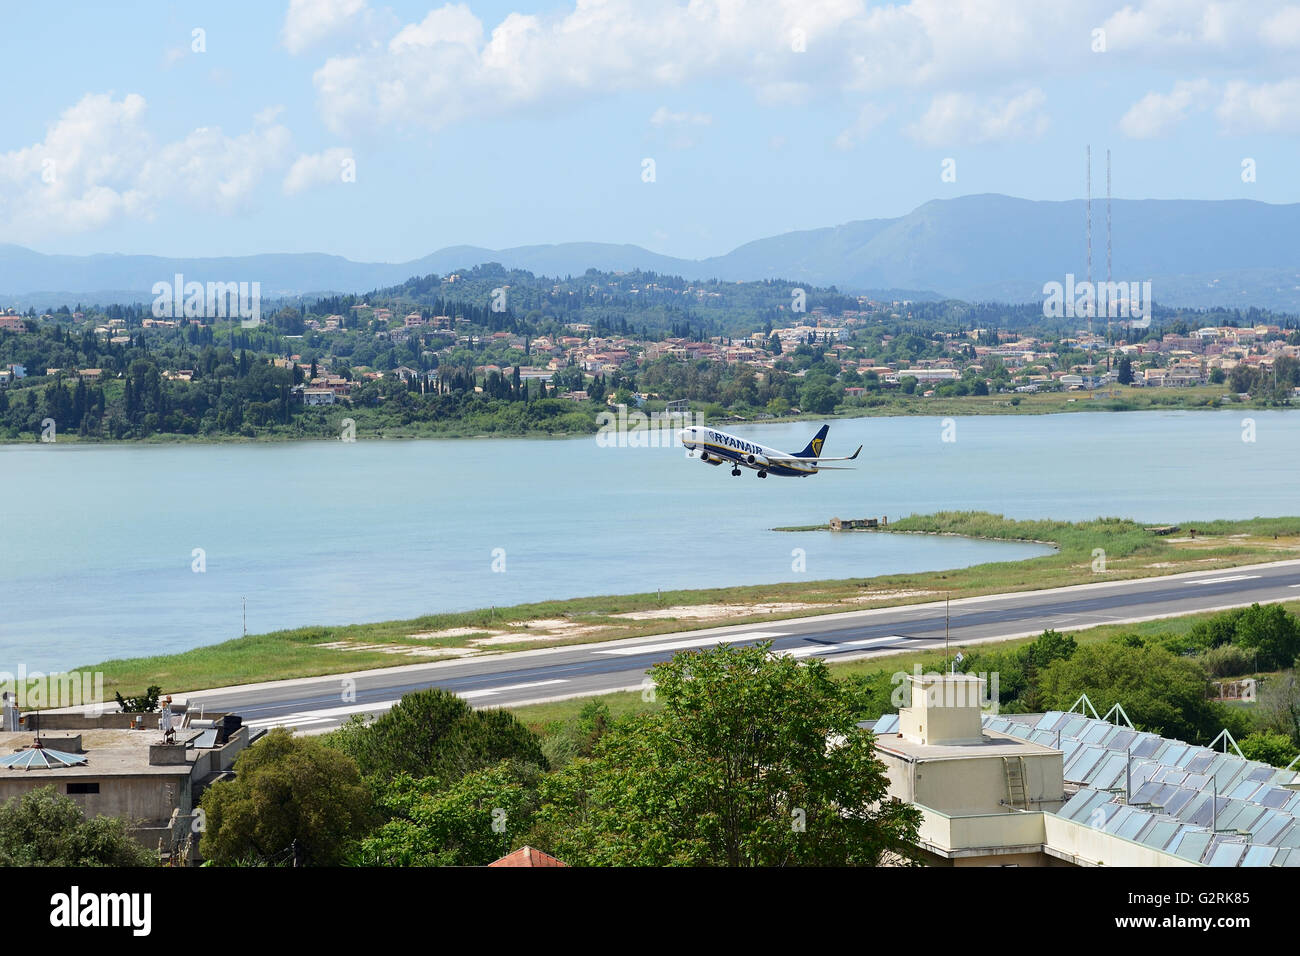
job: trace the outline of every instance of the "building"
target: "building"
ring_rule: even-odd
[[[308,406],[333,405],[337,399],[336,393],[328,388],[303,388],[300,392],[304,404]]]
[[[887,769],[891,795],[918,805],[923,815],[918,844],[924,858],[938,865],[1131,866],[1300,866],[1300,774],[1134,729],[1118,706],[1111,711],[1122,724],[1073,712],[997,716],[980,713],[981,681],[969,675],[931,675],[910,677],[911,704],[873,723],[877,752]]]
[[[490,867],[566,867],[567,865],[552,855],[528,846],[523,846],[518,849],[488,865]]]
[[[79,712],[26,714],[18,732],[0,732],[0,753],[8,754],[32,748],[38,731],[42,747],[84,757],[79,765],[24,769],[20,772],[0,771],[0,804],[47,785],[74,800],[88,817],[100,815],[123,818],[130,824],[132,836],[146,848],[170,851],[190,835],[192,814],[205,787],[229,775],[236,757],[255,738],[238,716],[217,713],[192,721],[182,705],[176,706],[182,724],[171,744],[163,744],[156,714],[106,713],[91,717]]]

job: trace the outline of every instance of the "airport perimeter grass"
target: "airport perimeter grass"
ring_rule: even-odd
[[[415,648],[462,648],[484,632],[505,632],[528,639],[494,652],[582,643],[938,600],[948,593],[953,598],[1167,574],[1300,557],[1300,517],[1189,523],[1175,534],[1160,536],[1127,519],[1107,518],[1081,522],[1019,521],[984,512],[944,512],[898,520],[885,531],[832,532],[812,529],[805,533],[928,533],[1053,543],[1057,550],[1052,554],[1020,561],[989,563],[956,570],[726,588],[670,591],[545,602],[368,624],[306,627],[246,637],[175,654],[107,661],[81,670],[102,671],[108,699],[117,691],[134,696],[153,683],[173,692],[421,663],[428,660],[378,649],[342,651],[319,646],[330,642],[387,645],[395,652]],[[707,620],[669,616],[634,620],[619,614],[713,605],[718,615]],[[529,623],[559,619],[572,623],[579,632],[555,637]],[[456,628],[472,632],[431,639],[420,635]],[[772,610],[752,612],[753,605],[778,605]],[[1104,551],[1104,568],[1096,551]]]

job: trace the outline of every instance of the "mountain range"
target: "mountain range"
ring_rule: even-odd
[[[643,270],[695,279],[749,280],[781,278],[845,291],[905,297],[1017,302],[1041,300],[1043,283],[1087,276],[1085,201],[1033,201],[993,193],[929,201],[905,216],[854,221],[832,227],[787,233],[746,243],[726,254],[698,260],[665,256],[634,245],[580,242],[493,249],[464,245],[447,247],[406,263],[367,263],[316,253],[207,258],[104,254],[85,256],[50,255],[0,243],[0,305],[45,308],[61,304],[149,301],[153,284],[179,274],[196,281],[260,281],[264,298],[328,292],[359,292],[395,285],[414,275],[445,274],[490,261],[548,276],[580,275],[590,268],[606,271]],[[1247,200],[1113,200],[1111,210],[1113,279],[1150,282],[1157,304],[1192,307],[1255,306],[1300,312],[1300,204],[1269,204]],[[1092,276],[1106,278],[1106,202],[1095,199],[1092,205]]]

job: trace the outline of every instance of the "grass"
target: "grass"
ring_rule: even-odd
[[[306,627],[250,636],[174,654],[106,661],[81,670],[102,671],[106,693],[140,694],[153,683],[173,692],[427,662],[431,657],[409,655],[410,650],[445,654],[466,648],[488,631],[510,636],[518,642],[492,648],[492,652],[568,645],[937,600],[947,593],[954,598],[1165,574],[1300,557],[1300,516],[1195,523],[1196,532],[1160,537],[1127,519],[1107,518],[1080,522],[1018,521],[983,512],[946,512],[897,520],[887,531],[838,532],[954,534],[1001,540],[1029,540],[1053,543],[1055,553],[1027,560],[989,563],[956,570],[879,576],[865,579],[804,581],[742,587],[654,592],[553,601],[368,624]],[[673,614],[644,620],[623,617],[637,612],[695,608],[709,604],[716,617],[701,619]],[[320,645],[337,642],[388,645],[383,649],[341,651]],[[1097,569],[1096,549],[1104,551],[1104,570]],[[455,635],[427,636],[451,628],[463,631]]]

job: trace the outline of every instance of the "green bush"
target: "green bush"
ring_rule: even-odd
[[[0,866],[38,866],[81,867],[102,866],[125,867],[149,866],[157,863],[156,855],[138,844],[128,835],[126,822],[122,819],[100,816],[86,821],[82,810],[71,798],[57,793],[52,786],[45,786],[11,799],[0,807]]]
[[[1200,658],[1209,676],[1216,678],[1235,677],[1249,673],[1254,657],[1239,646],[1228,644],[1209,648]]]
[[[1286,767],[1300,752],[1287,735],[1265,731],[1256,731],[1238,742],[1243,754],[1249,759],[1266,763],[1279,767]]]

